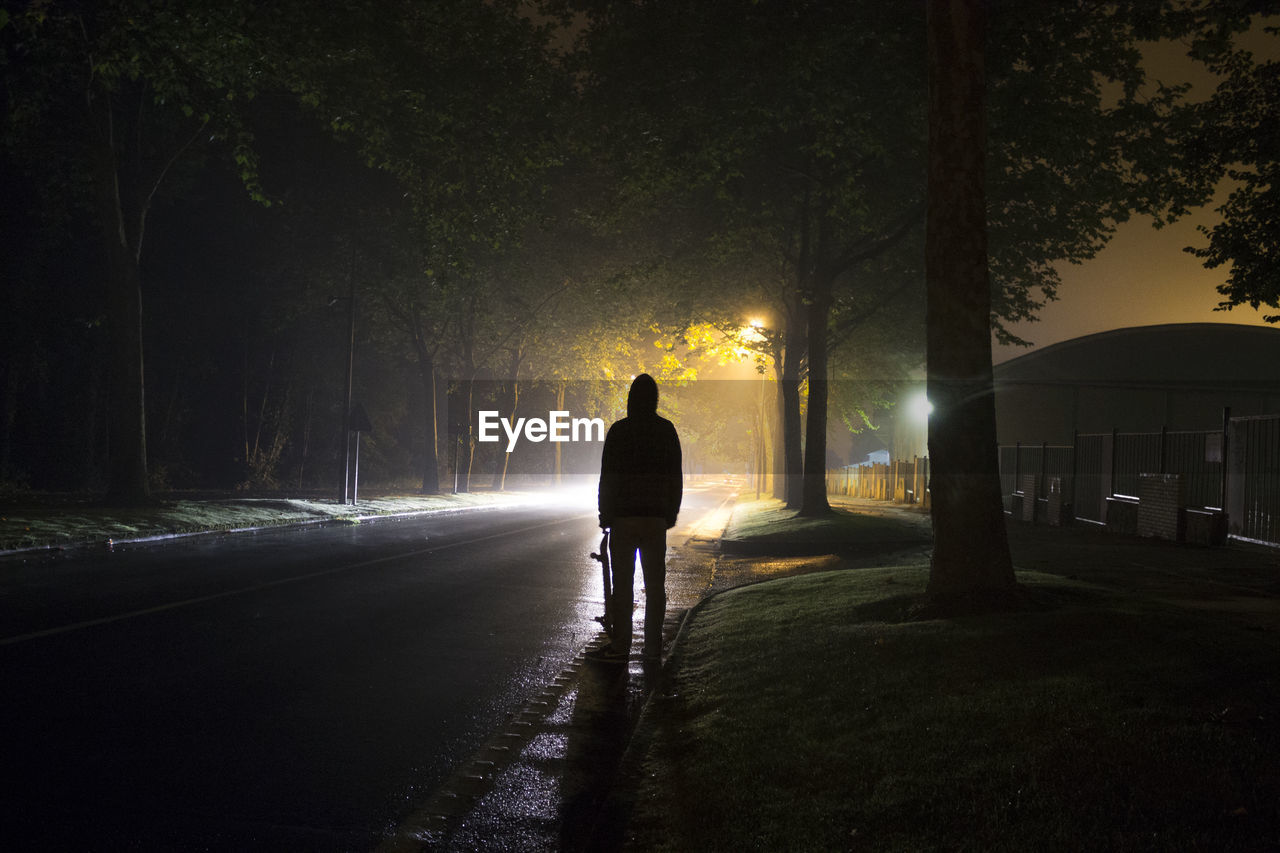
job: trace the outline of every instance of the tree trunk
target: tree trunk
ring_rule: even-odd
[[[563,484],[563,474],[562,443],[558,442],[554,444],[554,482],[557,487]],[[566,384],[563,380],[558,383],[556,402],[556,406],[557,410],[565,410],[565,404]]]
[[[809,517],[819,517],[830,513],[831,509],[827,499],[826,476],[827,413],[829,393],[828,364],[828,327],[831,304],[831,281],[825,276],[815,279],[815,287],[807,312],[808,340],[808,414],[806,423],[801,503],[799,515]]]
[[[508,423],[514,428],[516,421],[516,413],[519,403],[519,375],[524,355],[523,343],[518,343],[509,348],[510,359],[506,369],[509,377],[503,384],[506,395],[505,401],[500,404],[500,410],[506,410]],[[504,491],[511,454],[505,451],[505,445],[502,445],[500,461],[495,467],[493,488],[498,491]]]
[[[110,337],[109,351],[111,400],[109,422],[109,476],[107,502],[116,505],[135,505],[149,503],[150,494],[147,474],[141,290],[138,266],[126,248],[118,247],[110,255],[108,310]]]
[[[786,444],[785,437],[785,420],[787,405],[784,393],[782,360],[781,355],[774,365],[775,382],[774,403],[774,416],[778,426],[773,438],[774,450],[774,461],[772,497],[785,502],[786,498],[785,471]]]
[[[457,466],[455,474],[455,493],[469,493],[469,488],[473,455],[473,441],[472,428],[474,377],[470,375],[459,383],[458,401],[462,407],[462,413],[466,419],[458,433]]]
[[[519,384],[517,379],[512,379],[509,383],[506,404],[506,408],[509,414],[507,419],[514,430],[516,420],[516,414],[519,402]],[[505,452],[506,448],[503,445],[500,464],[495,468],[494,489],[498,491],[504,491],[511,453]]]
[[[97,184],[98,212],[104,232],[107,290],[107,312],[110,340],[108,352],[110,397],[108,422],[109,446],[107,503],[118,505],[136,505],[150,502],[147,463],[143,352],[141,279],[139,265],[141,230],[144,217],[139,201],[128,194],[135,182],[120,172],[113,107],[109,94],[91,96],[87,104],[100,136],[96,142],[95,180]]]
[[[437,385],[433,354],[426,345],[420,333],[415,331],[414,337],[415,347],[417,351],[419,372],[425,399],[425,423],[424,452],[421,494],[435,494],[439,492],[438,424]]]
[[[784,424],[785,420],[786,404],[783,391],[783,361],[785,350],[780,336],[773,348],[773,363],[775,383],[774,404],[771,411],[772,423],[772,443],[773,447],[771,475],[772,479],[772,498],[786,501],[786,494],[784,460],[786,456],[786,446]]]
[[[926,250],[928,395],[935,409],[928,425],[934,546],[928,590],[932,596],[957,597],[1011,590],[1015,584],[1005,528],[998,478],[990,335],[991,302],[987,261],[984,184],[985,130],[984,107],[984,0],[929,0],[928,13],[929,93],[929,157]]]
[[[788,508],[799,509],[802,503],[803,469],[802,440],[802,424],[800,403],[801,363],[805,355],[806,341],[803,329],[805,321],[797,312],[788,317],[785,332],[785,339],[779,383],[783,447],[782,464],[782,496]]]
[[[301,491],[304,481],[304,477],[310,449],[310,441],[314,411],[314,389],[309,389],[306,397],[301,434],[301,444],[298,467],[297,488]]]
[[[785,408],[780,377],[781,368],[775,368],[775,383],[774,404],[771,411],[771,439],[772,447],[771,464],[769,472],[772,498],[786,501],[786,490],[783,466],[786,452],[786,446],[782,427]]]

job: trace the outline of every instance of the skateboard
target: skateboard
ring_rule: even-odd
[[[609,555],[609,532],[606,528],[603,532],[598,553],[592,552],[589,556],[601,564],[604,596],[604,614],[594,618],[599,623],[612,640],[613,628],[611,613],[611,602],[612,594],[611,571]]]

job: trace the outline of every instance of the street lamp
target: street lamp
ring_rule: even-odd
[[[908,411],[912,418],[917,421],[926,424],[934,409],[933,405],[922,391],[911,399],[908,404]]]

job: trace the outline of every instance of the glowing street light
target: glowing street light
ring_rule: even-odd
[[[930,416],[934,410],[934,406],[928,399],[926,395],[922,392],[909,400],[907,408],[909,414],[912,419],[921,423],[927,423]]]

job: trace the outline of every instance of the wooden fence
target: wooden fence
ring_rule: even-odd
[[[873,464],[850,466],[829,470],[827,478],[828,493],[832,494],[900,503],[913,503],[929,507],[929,466],[927,457],[916,457],[911,460],[895,460],[885,464]]]

